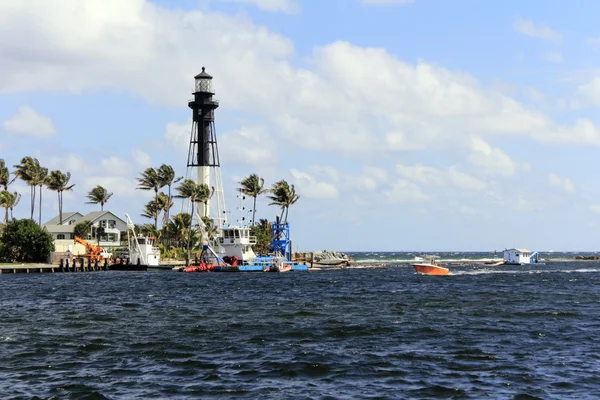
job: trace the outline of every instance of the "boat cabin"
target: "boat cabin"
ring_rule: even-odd
[[[503,253],[503,257],[506,264],[520,265],[527,264],[538,263],[538,252],[532,252],[526,249],[518,248],[513,248],[511,249],[505,249]]]
[[[250,236],[250,227],[229,226],[221,228],[221,234],[218,240],[218,252],[220,257],[236,257],[241,264],[246,264],[251,259],[255,257],[255,254],[251,246],[257,243],[256,236]]]

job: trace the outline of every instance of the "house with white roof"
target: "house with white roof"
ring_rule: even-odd
[[[122,240],[126,240],[127,223],[116,215],[109,211],[95,211],[84,215],[78,212],[67,212],[63,213],[63,220],[61,225],[59,216],[54,217],[42,225],[52,236],[54,240],[55,248],[55,252],[64,252],[69,251],[74,254],[84,254],[86,251],[84,245],[74,243],[74,228],[77,223],[87,220],[91,222],[93,227],[104,227],[104,233],[101,237],[99,243],[96,239],[92,239],[92,231],[84,239],[93,244],[103,247],[116,247],[120,246]]]
[[[506,264],[510,264],[519,265],[527,264],[538,263],[538,252],[532,252],[526,249],[520,248],[513,248],[511,249],[505,249],[503,253],[503,257]]]

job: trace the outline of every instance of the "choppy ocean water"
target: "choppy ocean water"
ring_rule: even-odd
[[[600,398],[600,262],[555,262],[539,266],[455,267],[449,277],[416,276],[408,264],[398,263],[379,269],[349,269],[313,272],[271,273],[249,273],[105,272],[56,274],[0,275],[0,398],[80,399],[215,398],[282,399],[298,398],[339,399],[371,398],[410,399],[452,398],[459,399],[567,399]]]

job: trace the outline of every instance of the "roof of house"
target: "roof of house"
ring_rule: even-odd
[[[87,214],[81,219],[83,219],[91,221],[92,223],[104,216],[104,215],[109,214],[115,218],[119,220],[124,223],[126,223],[125,221],[117,216],[113,213],[109,211],[95,211]]]
[[[43,227],[50,233],[73,233],[75,225],[74,224],[70,225],[49,224],[44,224]]]
[[[95,212],[90,212],[85,215],[78,212],[63,212],[63,222],[68,219],[76,215],[80,216],[77,221],[85,220],[89,220],[93,223],[105,215],[108,214],[116,219],[120,220],[122,223],[126,224],[126,221],[109,211],[93,211]],[[57,216],[44,223],[43,226],[59,226],[60,216]],[[55,229],[51,232],[57,232]],[[71,230],[67,232],[73,232]]]
[[[526,249],[520,248],[513,248],[511,249],[507,249],[507,251],[515,250],[522,253],[529,253],[530,251]]]
[[[79,216],[83,217],[82,213],[76,212],[63,212],[62,216],[63,222],[68,219],[77,214],[79,214]],[[60,215],[57,215],[57,216],[51,219],[42,225],[59,225],[60,219]]]

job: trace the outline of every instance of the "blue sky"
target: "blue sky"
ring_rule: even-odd
[[[136,178],[143,169],[168,163],[184,176],[191,121],[188,106],[194,77],[204,65],[213,77],[216,97],[220,102],[216,122],[227,207],[238,218],[237,181],[252,172],[264,177],[268,185],[282,178],[294,184],[302,199],[289,210],[292,236],[296,249],[355,251],[499,250],[514,246],[542,250],[596,250],[600,211],[600,189],[597,184],[600,92],[600,32],[596,20],[600,5],[593,1],[552,1],[340,0],[318,1],[282,0],[77,0],[35,1],[1,0],[0,9],[0,156],[11,166],[27,155],[36,156],[45,167],[71,172],[74,191],[65,195],[64,211],[92,212],[97,206],[85,204],[85,194],[98,183],[114,193],[106,207],[120,216],[128,212],[137,223],[151,222],[139,216],[152,194],[135,189]],[[15,217],[29,216],[28,188],[17,181],[10,188],[24,194]],[[43,221],[59,213],[54,192],[44,194]],[[258,217],[272,219],[279,212],[262,197],[257,206]]]

